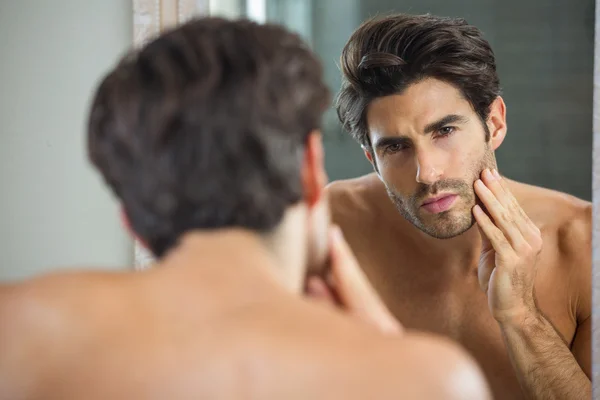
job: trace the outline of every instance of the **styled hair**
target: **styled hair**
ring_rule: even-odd
[[[470,25],[463,19],[422,15],[395,14],[366,21],[353,33],[343,49],[341,57],[342,87],[336,99],[337,114],[343,126],[361,145],[370,149],[367,122],[367,109],[372,100],[389,95],[400,94],[410,85],[427,78],[434,78],[452,85],[458,89],[484,123],[488,118],[492,102],[501,94],[493,51],[478,29]]]
[[[121,202],[133,230],[157,257],[162,257],[188,231],[236,227],[267,233],[279,224],[286,209],[302,199],[301,168],[306,141],[311,132],[320,128],[322,116],[330,102],[330,93],[324,82],[321,63],[300,38],[278,25],[262,25],[246,20],[233,21],[217,18],[203,18],[193,20],[162,35],[122,60],[101,82],[95,94],[89,117],[88,134],[88,150],[90,159]]]

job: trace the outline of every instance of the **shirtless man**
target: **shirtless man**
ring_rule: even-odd
[[[89,121],[89,152],[92,161],[121,201],[130,229],[160,260],[154,269],[139,273],[63,272],[0,288],[0,399],[279,399],[490,399],[487,386],[475,363],[456,345],[432,335],[405,334],[369,285],[340,234],[330,233],[321,139],[317,128],[329,98],[319,63],[299,38],[278,27],[204,18],[181,26],[125,59],[103,80],[94,98]],[[313,297],[301,296],[308,275],[308,291]]]
[[[585,399],[591,397],[590,369],[591,285],[591,204],[563,193],[519,183],[494,173],[497,167],[494,153],[507,134],[506,109],[500,93],[493,52],[479,30],[462,20],[429,16],[393,15],[364,22],[352,35],[341,54],[343,85],[336,104],[341,123],[361,145],[375,172],[359,178],[336,182],[328,186],[333,221],[342,229],[363,270],[391,311],[408,328],[443,334],[460,342],[482,365],[496,399]]]

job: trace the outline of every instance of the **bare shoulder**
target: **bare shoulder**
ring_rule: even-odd
[[[264,382],[289,382],[286,377],[292,376],[303,386],[299,388],[294,384],[282,390],[298,389],[303,391],[307,398],[320,399],[341,398],[349,400],[370,398],[385,399],[411,398],[420,399],[437,399],[486,400],[490,398],[486,381],[478,366],[464,350],[449,340],[432,335],[409,333],[396,336],[384,336],[374,329],[329,308],[305,303],[300,305],[295,301],[296,305],[276,307],[286,314],[276,318],[278,328],[269,327],[261,332],[252,341],[252,351],[256,360],[268,354],[273,366]],[[260,393],[259,398],[271,398],[265,393]],[[286,321],[285,327],[281,326],[281,320]],[[279,398],[287,398],[292,396],[279,396]],[[291,314],[294,318],[285,318]]]
[[[398,338],[388,338],[377,351],[369,353],[369,361],[373,363],[373,371],[379,366],[378,374],[382,374],[388,380],[390,387],[382,393],[382,398],[394,398],[394,394],[404,390],[405,396],[399,396],[405,398],[436,399],[460,399],[464,400],[477,399],[486,400],[492,398],[490,389],[481,369],[475,361],[466,351],[451,340],[435,335],[409,332]]]
[[[45,274],[28,280],[0,286],[0,317],[4,325],[10,327],[15,331],[22,327],[43,329],[47,339],[53,331],[60,332],[64,324],[68,319],[74,319],[84,314],[88,320],[93,310],[102,308],[108,309],[112,302],[117,302],[116,296],[119,288],[119,283],[124,283],[131,274],[120,272],[90,271],[66,271]],[[40,331],[34,329],[27,329],[32,335]]]
[[[102,291],[108,280],[113,280],[116,274],[95,272],[85,273],[73,273],[68,272],[48,274],[21,282],[0,285],[0,373],[0,399],[9,398],[21,398],[23,388],[33,388],[33,383],[59,363],[62,354],[69,354],[65,350],[75,343],[81,333],[80,326],[94,320],[94,308],[100,309],[99,298],[106,300],[108,296],[95,296],[94,292]],[[98,299],[97,305],[86,299]]]
[[[397,337],[381,337],[377,335],[364,339],[350,348],[343,349],[343,357],[326,360],[325,365],[329,365],[328,371],[334,371],[341,360],[346,365],[355,366],[344,370],[349,375],[333,377],[333,381],[339,382],[339,387],[344,387],[344,392],[330,398],[362,399],[366,398],[393,399],[397,398],[482,400],[491,399],[489,387],[478,365],[465,351],[453,342],[444,338],[425,334],[408,333]],[[343,383],[354,382],[354,387]],[[337,346],[343,347],[342,343]]]
[[[564,201],[564,210],[557,224],[556,238],[560,265],[568,275],[572,286],[572,297],[577,320],[580,323],[590,318],[592,311],[592,292],[591,288],[592,268],[592,204],[578,199]]]
[[[335,181],[329,184],[326,189],[333,221],[338,224],[344,225],[364,219],[364,216],[373,214],[376,211],[374,206],[375,198],[382,193],[385,193],[383,185],[374,172],[357,178]]]
[[[93,300],[99,297],[94,295],[104,291],[115,289],[115,284],[125,281],[132,274],[125,272],[114,272],[87,270],[75,270],[73,271],[58,271],[34,277],[30,279],[0,286],[0,309],[6,317],[6,312],[14,310],[24,311],[18,315],[26,316],[40,308],[48,309],[52,308],[77,311],[83,304],[88,303],[87,299]]]
[[[588,246],[591,250],[592,218],[592,203],[562,192],[511,181],[509,181],[511,190],[523,208],[532,220],[546,236],[556,236],[561,252],[570,253],[574,250],[578,252]]]
[[[357,206],[366,200],[375,187],[380,182],[375,173],[371,173],[366,175],[355,178],[342,180],[333,181],[327,185],[326,190],[333,208],[334,207]]]
[[[515,192],[517,198],[522,197],[522,204],[527,213],[541,230],[549,235],[556,235],[558,247],[561,253],[568,257],[577,256],[585,250],[591,250],[592,224],[592,203],[568,194],[543,188],[528,185],[518,184]]]
[[[579,319],[585,319],[591,312],[591,287],[589,283],[591,279],[592,257],[592,203],[564,193],[543,188],[511,182],[513,192],[530,218],[542,231],[545,251],[549,252],[555,260],[556,267],[554,271],[571,284],[573,290],[572,297],[577,305]]]

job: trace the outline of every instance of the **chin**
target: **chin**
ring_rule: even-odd
[[[450,239],[462,235],[473,227],[475,223],[475,219],[469,210],[460,212],[451,210],[449,211],[432,215],[430,214],[423,219],[419,218],[418,222],[413,224],[422,231],[428,235],[437,239]]]
[[[428,235],[437,239],[451,239],[459,236],[463,234],[472,228],[473,224],[468,226],[454,227],[441,227],[431,228],[425,231]]]

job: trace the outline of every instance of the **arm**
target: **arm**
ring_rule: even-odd
[[[558,399],[562,400],[577,399],[591,399],[591,383],[574,356],[545,317],[540,312],[534,312],[500,324],[512,363],[517,373],[521,386],[531,399]],[[576,347],[586,347],[589,354],[589,333],[588,334],[588,346],[577,342]],[[579,327],[589,332],[589,320],[585,325]],[[582,339],[585,334],[576,339]]]
[[[483,248],[479,268],[480,284],[487,294],[491,310],[499,324],[516,374],[525,393],[532,399],[558,399],[563,400],[591,398],[591,383],[589,377],[589,323],[584,323],[591,313],[591,290],[589,283],[591,275],[591,216],[587,211],[571,218],[569,224],[559,232],[560,261],[568,269],[576,292],[572,294],[573,303],[577,305],[576,315],[580,324],[573,345],[573,354],[551,324],[537,308],[535,303],[534,286],[537,264],[542,246],[541,233],[520,207],[501,177],[484,173],[483,182],[476,183],[476,191],[492,218],[476,205],[474,215],[482,232]],[[582,367],[587,367],[587,373]]]
[[[510,320],[500,324],[514,366],[522,386],[533,399],[591,399],[591,283],[591,207],[586,207],[580,215],[568,222],[559,234],[560,248],[562,248],[561,261],[568,266],[576,291],[572,295],[573,303],[577,305],[576,314],[578,324],[570,350],[547,319],[537,310],[514,320]]]
[[[573,295],[572,303],[576,305],[576,313],[577,327],[571,347],[571,351],[588,378],[591,379],[592,369],[591,365],[592,351],[591,345],[592,311],[592,205],[587,204],[581,213],[581,218],[574,218],[574,223],[570,224],[565,231],[564,239],[566,246],[570,251],[567,257],[571,264],[574,277],[576,291]]]

